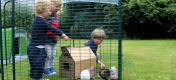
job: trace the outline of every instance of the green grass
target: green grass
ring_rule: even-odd
[[[123,80],[175,80],[176,78],[175,76],[176,72],[176,59],[175,61],[176,53],[175,55],[176,49],[176,40],[123,40]],[[99,46],[98,53],[101,53],[99,57],[103,61],[107,68],[110,66],[116,66],[117,68],[117,57],[118,45],[118,41],[116,40],[106,40]],[[29,73],[29,65],[28,60],[24,60],[16,63],[16,80],[26,80],[30,79],[28,75]],[[69,80],[64,78],[59,77],[59,58],[61,54],[60,46],[64,46],[73,45],[72,41],[67,41],[69,42],[60,41],[62,42],[58,42],[57,57],[56,55],[54,68],[56,69],[57,73],[56,75],[52,76],[48,76],[44,75],[45,78],[49,78],[51,80]],[[10,64],[6,66],[4,64],[5,74],[5,79],[12,80],[12,65]],[[83,46],[85,42],[89,41],[87,40],[75,40],[75,46]],[[100,80],[102,79],[96,78],[96,80]],[[61,43],[63,44],[58,44]]]
[[[5,35],[5,31],[3,28],[2,31],[2,36],[3,50],[3,59],[5,60],[7,58],[9,60],[12,54],[12,29],[10,28],[8,29],[6,29],[6,47],[5,46],[5,37],[4,33]],[[21,37],[19,38],[21,43],[20,46],[21,44],[21,55],[27,55],[26,48],[27,50],[27,46],[26,41],[24,37]]]
[[[7,59],[9,59],[11,55],[12,51],[12,46],[11,48],[12,44],[12,29],[10,28],[11,29],[6,29],[6,48],[5,45],[5,31],[3,28],[2,32],[2,36],[3,50],[3,58],[4,60],[7,56]],[[7,54],[6,55],[6,53],[7,53]]]
[[[21,45],[20,43],[21,49],[21,55],[27,55],[27,43],[24,37],[20,37],[20,39]]]
[[[176,75],[176,60],[175,62],[176,53],[175,55],[176,49],[176,40],[125,40],[123,44],[123,80],[176,80],[175,73]]]

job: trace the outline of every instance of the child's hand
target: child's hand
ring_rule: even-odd
[[[100,64],[101,68],[105,67],[105,65],[100,61],[97,62]]]
[[[62,33],[62,37],[63,37],[65,41],[70,40],[70,39],[67,35],[63,34]]]
[[[105,66],[101,61],[100,66],[101,64],[101,68],[105,67]]]
[[[65,41],[69,40],[71,39],[67,36],[65,36],[63,37]]]

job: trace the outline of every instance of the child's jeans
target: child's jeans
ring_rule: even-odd
[[[56,44],[47,44],[49,45],[45,45],[45,47],[47,54],[45,65],[45,69],[50,68],[52,68],[54,64],[54,58],[56,55]]]
[[[42,77],[44,70],[45,62],[47,54],[45,48],[38,48],[35,46],[28,46],[28,51],[27,49],[28,55],[30,66],[30,77],[33,79],[38,79],[42,78]]]

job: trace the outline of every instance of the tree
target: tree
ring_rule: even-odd
[[[176,17],[176,11],[174,7],[176,4],[176,2],[172,0],[127,0],[123,0],[124,2],[122,10],[123,12],[123,27],[124,31],[128,37],[133,38],[139,38],[143,39],[154,38],[168,38],[173,36],[167,36],[173,34],[175,31],[175,25],[176,25],[174,17]]]

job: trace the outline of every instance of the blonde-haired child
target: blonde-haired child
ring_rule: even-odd
[[[60,30],[54,27],[50,24],[49,24],[48,20],[47,20],[52,13],[51,11],[52,7],[52,1],[50,0],[36,0],[35,8],[36,16],[32,23],[31,34],[31,39],[29,44],[27,50],[30,66],[30,78],[33,80],[45,80],[47,79],[42,79],[42,76],[44,72],[45,63],[47,54],[45,46],[47,43],[47,32],[50,31],[55,34],[59,36],[62,36],[63,34],[64,33]]]
[[[53,66],[54,64],[54,58],[56,55],[56,47],[58,46],[56,46],[58,38],[58,36],[51,31],[48,31],[47,34],[47,43],[45,47],[46,47],[46,49],[47,55],[45,65],[44,74],[48,75],[52,75],[56,74],[56,72]],[[52,12],[48,20],[51,25],[56,28],[59,29],[58,19],[57,17],[57,13],[61,8],[62,2],[59,0],[52,0],[52,7],[51,12]],[[62,36],[65,40],[69,40],[70,38],[68,36],[63,33]]]

